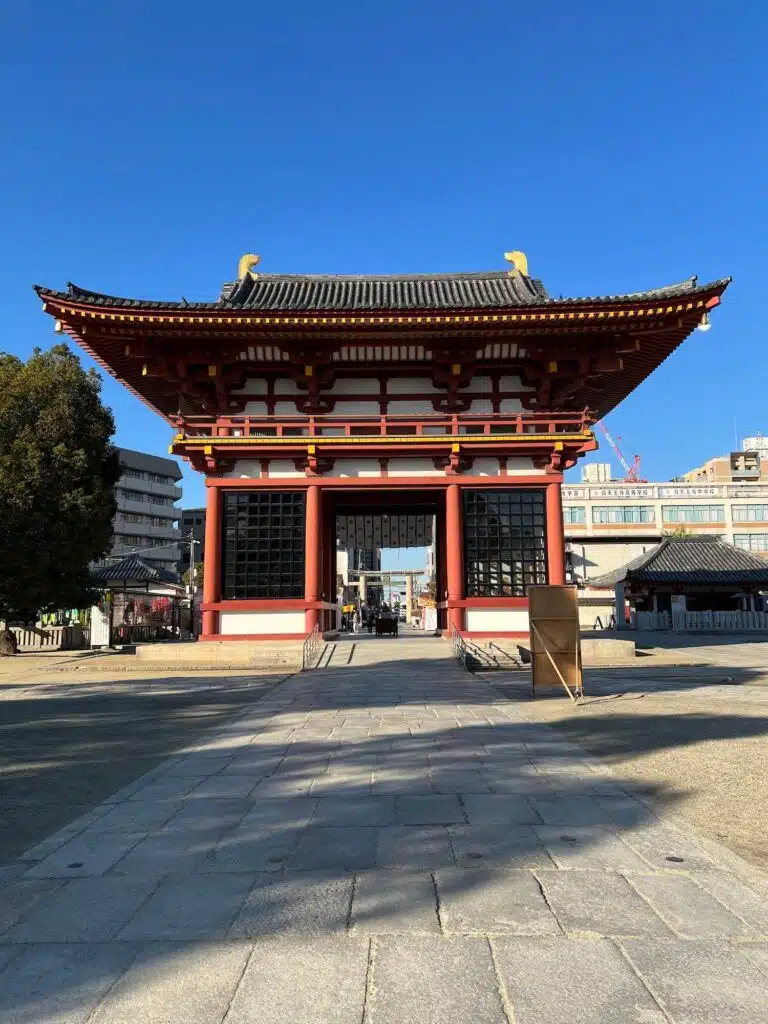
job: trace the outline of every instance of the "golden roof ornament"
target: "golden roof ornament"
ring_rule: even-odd
[[[510,274],[517,272],[523,276],[528,276],[528,263],[526,255],[521,251],[517,250],[503,253],[506,261],[514,265],[514,270]]]
[[[260,260],[260,256],[252,253],[247,253],[240,258],[238,266],[238,280],[243,280],[247,274],[251,273],[254,277],[252,270],[253,267],[259,264]]]

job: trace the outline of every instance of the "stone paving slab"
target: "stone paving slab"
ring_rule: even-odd
[[[538,870],[536,874],[548,904],[565,933],[579,937],[671,935],[671,931],[649,905],[629,884],[621,874],[605,871],[585,870],[551,871]]]
[[[677,935],[688,938],[703,938],[719,936],[751,938],[757,937],[756,933],[711,895],[686,876],[672,873],[650,875],[632,873],[627,876],[631,885],[656,911]]]
[[[24,879],[15,879],[6,884],[0,891],[0,935],[4,935],[12,926],[26,914],[30,912],[43,900],[62,885],[62,881],[43,879],[38,880]]]
[[[25,913],[22,920],[4,935],[4,941],[36,943],[45,942],[102,942],[115,938],[120,929],[130,920],[155,889],[155,880],[133,877],[129,879],[113,876],[104,876],[95,878],[75,879],[66,882],[38,903],[34,909]]]
[[[183,1020],[185,1024],[219,1024],[224,1019],[252,951],[252,943],[227,942],[190,943],[153,942],[145,945],[131,965],[101,1003],[88,1024],[166,1024],[170,1021]]]
[[[135,832],[105,833],[84,833],[63,844],[47,857],[26,870],[25,878],[70,878],[102,875],[143,839],[147,836],[146,830]]]
[[[561,934],[561,929],[546,900],[536,877],[530,872],[520,870],[502,871],[441,869],[435,875],[440,909],[440,918],[445,934],[479,934],[546,935]]]
[[[533,938],[517,939],[496,937],[491,940],[496,965],[508,1001],[513,1008],[514,1024],[668,1024],[668,1020],[635,972],[609,940],[580,941],[563,938]]]
[[[719,941],[694,940],[625,939],[621,944],[629,960],[659,1004],[676,1024],[760,1024],[767,1019],[768,997],[768,979],[753,962],[736,948]]]
[[[7,964],[0,977],[0,1020],[5,1024],[84,1024],[107,991],[131,963],[137,950],[132,945],[116,943],[96,944],[59,944],[32,946],[24,949]]]
[[[248,893],[237,916],[229,929],[229,936],[236,938],[278,938],[286,936],[299,937],[326,935],[341,935],[345,933],[350,913],[353,885],[353,877],[337,878],[313,874],[303,875],[297,874],[277,879],[268,876],[258,879]]]
[[[149,898],[120,932],[119,938],[130,940],[185,939],[217,938],[226,935],[230,924],[242,905],[253,881],[250,875],[198,875],[188,877],[163,879]]]
[[[436,1024],[441,1021],[456,1024],[509,1024],[505,1013],[487,940],[482,938],[460,938],[400,937],[378,937],[373,941],[371,986],[366,1006],[366,1024]]]
[[[369,940],[349,938],[338,940],[316,938],[312,940],[277,941],[256,943],[226,1018],[226,1024],[287,1024],[292,1021],[303,1024],[361,1024],[365,1002],[369,952]]]
[[[426,934],[440,934],[440,929],[435,884],[432,875],[423,872],[389,871],[380,869],[359,874],[355,880],[350,927],[353,933],[362,935],[419,933]]]

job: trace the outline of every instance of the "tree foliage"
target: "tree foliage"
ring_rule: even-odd
[[[64,345],[57,345],[46,352],[36,349],[28,361],[0,352],[0,620],[32,621],[38,613],[61,608],[82,607],[95,596],[89,581],[88,564],[106,554],[110,546],[115,505],[112,487],[120,475],[117,451],[109,441],[115,429],[112,414],[101,402],[101,382],[95,370],[85,373],[78,358]]]

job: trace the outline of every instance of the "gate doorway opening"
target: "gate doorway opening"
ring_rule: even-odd
[[[411,490],[370,493],[337,493],[332,495],[330,512],[334,530],[333,563],[338,628],[341,632],[382,636],[399,636],[406,632],[433,633],[439,628],[437,599],[444,577],[444,494],[437,491],[415,493]]]

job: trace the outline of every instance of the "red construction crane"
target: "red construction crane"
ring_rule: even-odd
[[[598,424],[615,453],[625,472],[623,482],[628,483],[644,483],[648,481],[640,477],[640,456],[635,453],[631,466],[611,434],[602,420]]]

